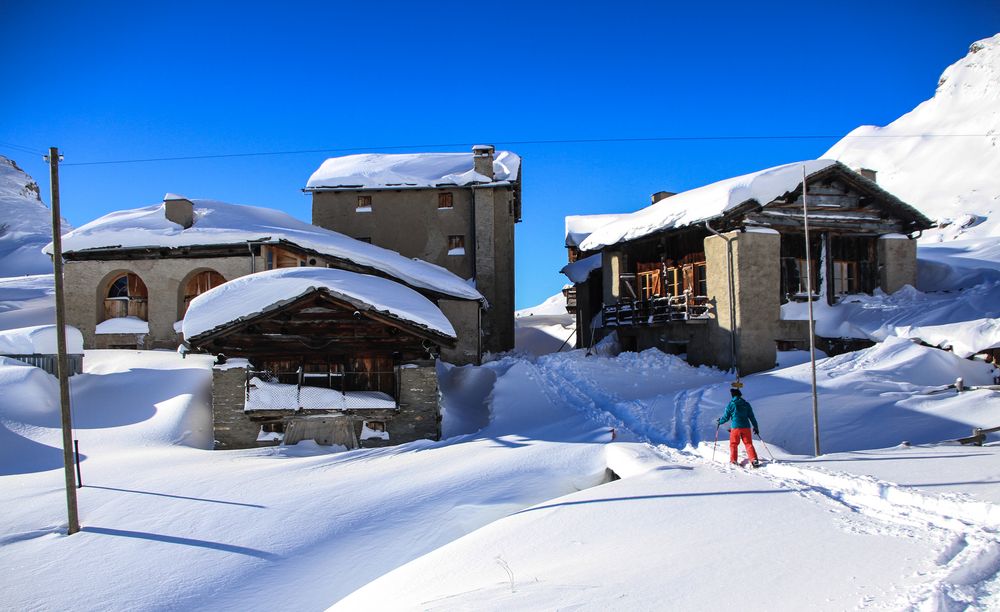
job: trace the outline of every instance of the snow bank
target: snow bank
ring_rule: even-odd
[[[163,204],[111,213],[78,228],[63,236],[63,253],[102,248],[129,248],[152,247],[172,248],[208,245],[291,242],[302,248],[381,271],[412,286],[464,299],[482,299],[482,295],[465,281],[442,267],[417,259],[409,259],[396,252],[353,239],[345,235],[302,222],[278,210],[194,199],[194,224],[188,230],[166,219]],[[45,252],[52,250],[49,243]]]
[[[966,56],[946,69],[939,80],[934,96],[885,127],[863,126],[854,130],[822,156],[839,160],[851,167],[864,167],[877,170],[879,184],[929,216],[947,224],[943,229],[926,231],[921,240],[930,243],[955,239],[1000,236],[1000,184],[996,177],[1000,176],[1000,114],[996,110],[1000,104],[1000,34],[975,42]]]
[[[473,153],[357,154],[327,159],[309,178],[306,189],[410,187],[431,187],[452,185],[463,186],[479,183],[488,183],[519,180],[520,157],[510,151],[496,151],[493,165],[495,175],[493,179],[475,172]]]
[[[57,327],[53,325],[41,325],[0,331],[0,354],[9,355],[57,354]],[[65,326],[67,354],[83,354],[83,338],[81,333],[76,327]]]
[[[658,231],[681,227],[713,219],[750,200],[765,204],[801,185],[803,165],[808,176],[834,165],[836,161],[829,159],[821,159],[791,163],[728,179],[677,194],[631,214],[624,215],[618,220],[596,230],[579,245],[582,251],[592,251],[621,242],[636,239]]]
[[[182,329],[185,338],[189,339],[227,324],[265,312],[296,299],[314,290],[325,290],[335,297],[347,301],[362,311],[370,310],[385,313],[418,326],[426,328],[454,339],[456,334],[450,322],[432,302],[417,292],[399,283],[383,278],[336,269],[303,267],[271,270],[240,277],[203,293],[192,300],[183,321]]]
[[[395,401],[390,395],[376,391],[352,391],[342,392],[338,390],[318,387],[302,387],[300,393],[297,385],[268,382],[254,376],[250,381],[251,388],[243,411],[250,412],[262,410],[291,410],[296,411],[302,409],[342,410],[353,409],[384,409],[393,410],[397,408]]]
[[[7,278],[0,278],[0,329],[10,329],[48,324],[53,324],[55,320],[54,301],[54,276],[50,274]]]
[[[877,290],[874,295],[845,295],[837,305],[829,306],[823,301],[813,302],[817,335],[832,338],[857,338],[881,341],[893,336],[916,339],[931,345],[953,350],[959,356],[966,357],[1000,344],[1000,280],[981,284],[959,292],[924,293],[908,286],[889,296]],[[782,319],[805,320],[808,316],[808,303],[789,302],[781,307]]]
[[[106,320],[98,324],[95,329],[95,334],[99,335],[114,334],[149,334],[149,326],[148,322],[137,317],[131,316],[119,317]]]

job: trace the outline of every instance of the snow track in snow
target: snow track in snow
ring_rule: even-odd
[[[883,535],[942,543],[931,569],[921,577],[920,584],[899,596],[901,609],[940,610],[964,609],[986,601],[1000,603],[1000,506],[958,494],[935,494],[866,476],[788,462],[769,463],[765,469],[749,471],[707,461],[711,449],[698,433],[704,404],[715,381],[653,397],[625,399],[585,373],[586,365],[562,357],[538,361],[534,366],[552,400],[574,407],[599,423],[623,429],[626,439],[630,434],[673,463],[728,472],[739,478],[765,478],[775,487],[792,491],[810,503],[829,506],[831,512],[837,513],[841,528],[854,533]],[[856,355],[840,364],[843,369],[856,370],[859,366]],[[716,451],[724,460],[729,451],[724,442]]]

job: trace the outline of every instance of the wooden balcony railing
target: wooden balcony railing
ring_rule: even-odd
[[[695,296],[685,293],[678,296],[655,298],[648,300],[627,300],[602,307],[604,327],[613,327],[649,325],[659,325],[677,321],[696,321],[708,319],[712,310],[707,296]]]

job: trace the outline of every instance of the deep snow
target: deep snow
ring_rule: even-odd
[[[810,459],[807,454],[811,431],[803,365],[747,377],[745,391],[758,413],[769,451],[783,461],[755,472],[729,468],[711,458],[715,419],[722,411],[731,375],[654,351],[586,357],[581,350],[535,358],[507,356],[483,366],[441,367],[447,440],[333,454],[313,444],[242,451],[212,451],[206,400],[212,358],[163,352],[88,351],[85,374],[73,378],[74,414],[84,460],[80,501],[83,533],[65,537],[54,379],[32,367],[0,364],[2,443],[0,565],[7,575],[3,601],[14,609],[65,608],[85,610],[298,608],[435,609],[568,607],[638,609],[726,606],[732,594],[719,585],[720,568],[732,564],[734,531],[759,562],[746,565],[747,593],[763,609],[946,606],[966,602],[987,610],[998,602],[997,498],[988,484],[996,481],[999,447],[897,446],[901,440],[936,443],[992,422],[1000,394],[996,391],[957,392],[940,387],[959,375],[976,385],[988,375],[988,367],[897,338],[861,352],[822,361],[820,373],[824,436],[828,451],[854,451]],[[609,467],[623,479],[604,485]],[[57,561],[65,570],[59,575],[43,570]]]

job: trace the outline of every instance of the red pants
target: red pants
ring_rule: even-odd
[[[752,462],[757,460],[757,455],[752,442],[751,433],[751,428],[733,428],[730,432],[730,457],[732,463],[736,463],[738,455],[737,451],[739,443],[742,440],[750,460]]]

